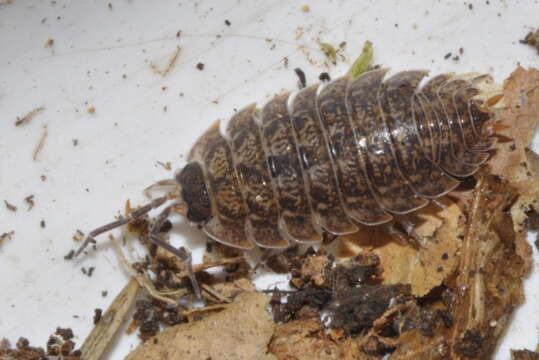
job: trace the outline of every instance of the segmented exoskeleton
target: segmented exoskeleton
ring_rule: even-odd
[[[387,69],[367,71],[358,77],[344,76],[328,83],[312,85],[297,92],[278,95],[260,109],[251,104],[234,114],[221,134],[218,121],[202,135],[190,152],[187,165],[175,173],[175,179],[159,183],[179,187],[187,218],[215,240],[233,247],[248,249],[258,246],[266,248],[285,248],[293,242],[310,243],[320,241],[324,234],[342,235],[357,232],[358,224],[377,225],[389,222],[394,216],[409,213],[444,195],[459,185],[459,179],[473,174],[487,159],[495,138],[488,136],[485,125],[490,120],[490,113],[476,97],[480,92],[475,85],[486,77],[438,75],[420,85],[426,79],[427,71],[407,71],[398,73],[384,80]],[[163,204],[168,198],[162,197],[135,211],[131,216],[91,231],[86,244],[98,234],[128,222]],[[161,240],[156,236],[161,226],[175,204],[165,207],[149,233],[149,239],[188,261],[190,256]]]
[[[259,110],[252,104],[237,112],[229,122],[223,135],[217,122],[197,141],[188,158],[188,165],[175,176],[182,189],[182,197],[188,208],[187,219],[200,225],[205,233],[215,240],[231,246],[247,249],[257,246],[269,248],[284,248],[294,241],[306,243],[320,241],[324,232],[337,235],[357,232],[357,224],[376,225],[389,222],[395,214],[406,214],[449,192],[459,184],[458,178],[472,175],[486,159],[494,138],[487,137],[482,128],[490,116],[474,98],[479,92],[473,81],[448,74],[436,76],[419,87],[427,71],[407,71],[398,73],[383,81],[387,70],[372,70],[355,78],[343,77],[326,84],[310,86],[293,95],[286,93],[275,97]]]

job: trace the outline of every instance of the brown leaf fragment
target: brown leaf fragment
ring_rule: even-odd
[[[463,235],[463,228],[460,224],[463,214],[459,206],[448,199],[439,199],[446,207],[442,209],[434,205],[429,205],[417,214],[417,224],[414,230],[418,236],[424,239],[423,244],[417,248],[394,240],[391,235],[382,228],[370,227],[362,227],[359,232],[345,236],[341,243],[347,253],[354,253],[363,249],[369,249],[380,258],[380,267],[383,271],[382,276],[384,284],[410,284],[413,296],[424,296],[435,287],[443,283],[445,279],[454,272],[458,264],[458,255]]]
[[[497,135],[511,140],[506,142],[499,141],[496,147],[496,153],[488,163],[490,167],[490,172],[509,182],[518,191],[518,199],[512,207],[512,214],[516,230],[520,231],[524,225],[527,211],[534,205],[538,208],[537,200],[539,196],[539,157],[532,151],[527,149],[534,135],[539,119],[539,71],[535,69],[525,69],[519,66],[504,83],[503,98],[494,110],[497,120],[495,124]]]
[[[361,351],[358,344],[354,339],[348,338],[341,338],[335,339],[327,332],[318,319],[305,319],[277,325],[269,346],[270,353],[274,354],[278,360],[310,360],[314,359],[321,360],[369,360],[380,359],[377,357],[369,356]]]
[[[258,293],[245,293],[237,297],[236,302],[228,306],[225,310],[207,317],[202,320],[191,323],[178,325],[168,328],[140,346],[128,355],[127,360],[150,359],[179,359],[186,360],[215,359],[276,360],[275,356],[267,353],[267,347],[273,333],[274,324],[266,308],[271,297]]]
[[[531,350],[511,350],[511,360],[539,360],[539,353],[530,351]]]

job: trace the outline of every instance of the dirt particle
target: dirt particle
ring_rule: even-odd
[[[8,210],[14,212],[18,211],[17,210],[17,207],[13,205],[6,200],[4,200],[5,205],[7,209]]]
[[[205,65],[203,63],[199,62],[196,66],[197,69],[201,71],[204,70]]]
[[[5,232],[0,235],[0,244],[5,240],[10,240],[14,234],[16,232],[12,231],[8,231],[10,232]]]
[[[450,52],[448,53],[444,56],[445,61],[446,60],[449,59],[452,55],[452,53]]]
[[[28,205],[27,211],[29,211],[33,208],[35,204],[33,200],[34,199],[34,195],[28,195],[24,200]]]
[[[528,350],[511,350],[511,360],[539,360],[539,352],[535,352]]]
[[[45,228],[46,226],[46,224],[45,220],[42,219],[40,222],[40,226],[41,228]]]
[[[535,30],[533,30],[528,33],[525,37],[524,39],[520,40],[520,43],[534,47],[537,51],[538,55],[539,53],[539,29]]]
[[[93,323],[94,325],[98,325],[96,324],[101,320],[103,311],[99,308],[97,308],[94,310]]]
[[[45,48],[49,48],[53,46],[54,44],[54,39],[49,39],[45,42],[44,46]]]
[[[327,72],[324,72],[319,75],[319,80],[323,82],[327,82],[331,81],[331,77],[330,76]]]
[[[76,242],[81,242],[84,238],[84,233],[80,230],[77,229],[75,233],[72,237],[72,239]]]
[[[465,334],[462,337],[455,345],[455,352],[459,355],[472,358],[479,357],[482,346],[484,340],[479,331],[471,329],[473,330],[466,330]]]
[[[171,162],[166,162],[156,161],[157,164],[164,168],[164,169],[169,171],[173,169],[172,168]]]
[[[89,276],[87,277],[91,277],[95,269],[95,267],[89,267],[87,270],[84,266],[83,268],[82,266],[81,271],[83,274]]]
[[[107,290],[103,290],[102,292],[101,290],[101,296],[103,297],[107,297],[108,293],[108,291]]]
[[[301,6],[301,11],[305,13],[307,13],[311,10],[310,9],[309,5],[305,4]]]
[[[93,114],[97,111],[96,110],[95,106],[89,106],[87,109],[88,113]]]
[[[65,261],[66,260],[70,260],[73,259],[73,258],[75,254],[75,250],[70,250],[69,253],[64,256]]]
[[[231,22],[229,20],[225,20],[225,25],[227,26],[231,26]]]

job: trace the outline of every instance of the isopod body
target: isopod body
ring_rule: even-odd
[[[494,139],[486,134],[485,125],[490,119],[490,114],[476,98],[480,91],[475,85],[480,77],[461,77],[445,73],[427,80],[427,71],[406,71],[387,77],[387,69],[367,71],[358,77],[344,76],[328,83],[312,85],[294,94],[286,93],[276,96],[260,109],[250,105],[235,113],[221,132],[218,121],[202,135],[190,151],[187,165],[175,174],[175,178],[181,188],[181,197],[187,208],[187,218],[201,227],[208,236],[226,245],[246,249],[256,246],[268,248],[285,248],[293,242],[308,243],[320,241],[325,233],[339,235],[357,232],[358,224],[375,225],[390,222],[395,215],[405,214],[423,207],[431,200],[444,195],[459,185],[459,179],[473,174],[486,160]]]

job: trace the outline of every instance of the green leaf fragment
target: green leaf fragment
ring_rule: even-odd
[[[360,55],[355,61],[348,72],[348,75],[353,78],[357,77],[368,70],[371,67],[373,59],[373,44],[369,41],[365,41],[363,49]]]
[[[337,58],[337,53],[335,49],[331,44],[324,42],[319,42],[319,44],[322,50],[326,56],[332,60],[332,62],[336,62]]]

